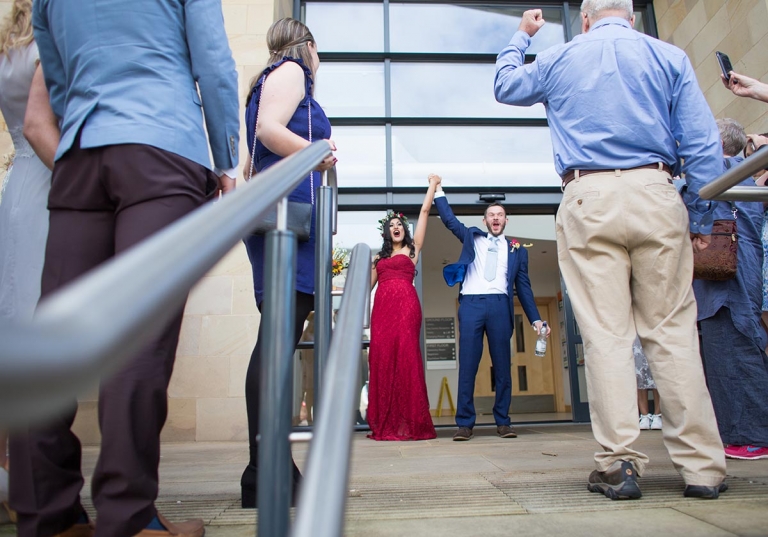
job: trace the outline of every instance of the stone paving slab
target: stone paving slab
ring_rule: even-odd
[[[358,536],[522,535],[531,536],[565,534],[569,537],[601,535],[714,535],[768,535],[768,461],[728,461],[730,490],[715,502],[682,498],[684,483],[673,467],[658,431],[642,432],[635,446],[649,455],[652,460],[640,482],[644,497],[636,501],[612,502],[603,496],[586,492],[586,478],[594,466],[592,456],[598,448],[587,425],[519,425],[517,439],[498,439],[493,427],[475,429],[476,437],[468,442],[452,442],[453,429],[442,429],[435,440],[420,442],[374,442],[358,432],[354,437],[345,535]],[[160,494],[156,505],[171,521],[200,516],[206,521],[208,537],[237,537],[255,534],[256,510],[239,508],[239,477],[247,461],[246,443],[165,443],[162,448]],[[87,484],[99,452],[96,447],[84,448],[83,465]],[[293,446],[295,460],[303,468],[309,447],[299,444]],[[0,526],[0,537],[14,536],[13,526]],[[90,489],[86,485],[82,495],[91,514]]]

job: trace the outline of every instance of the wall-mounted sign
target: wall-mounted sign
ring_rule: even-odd
[[[425,324],[426,332],[425,337],[427,340],[442,339],[455,339],[455,319],[452,317],[441,317],[437,318],[425,318]]]
[[[427,361],[437,361],[456,360],[456,348],[455,343],[426,343],[426,355]]]
[[[455,317],[435,317],[425,319],[425,352],[427,369],[455,369],[457,364],[456,351],[456,342]]]

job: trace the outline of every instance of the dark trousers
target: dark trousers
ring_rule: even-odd
[[[456,422],[459,427],[474,427],[476,418],[474,400],[475,380],[483,351],[483,336],[487,335],[490,354],[494,371],[495,385],[495,402],[493,410],[494,418],[497,425],[510,425],[509,411],[511,400],[511,359],[510,340],[512,336],[513,326],[509,306],[509,298],[501,293],[489,295],[462,295],[458,312],[459,328],[459,373]]]
[[[749,337],[738,330],[731,318],[730,309],[724,306],[718,310],[714,316],[701,320],[702,354],[707,382],[713,404],[722,443],[736,445],[752,445],[768,447],[768,358],[760,344],[760,334]],[[754,331],[761,330],[759,324],[755,322]]]
[[[81,150],[77,139],[74,147],[55,164],[49,198],[50,226],[42,278],[42,296],[49,294],[87,271],[144,239],[202,204],[210,172],[200,165],[181,157],[147,145],[129,144]],[[156,514],[154,502],[157,496],[161,430],[167,416],[167,388],[172,371],[182,315],[180,310],[173,321],[136,356],[111,377],[102,379],[99,392],[98,417],[102,438],[101,450],[92,480],[92,496],[98,515],[97,535],[112,537],[132,536],[142,530]],[[18,533],[19,537],[45,537],[64,531],[75,523],[83,511],[80,501],[82,483],[80,442],[70,429],[78,406],[74,403],[57,418],[11,437],[10,451],[14,466],[11,475],[11,501],[19,516]]]

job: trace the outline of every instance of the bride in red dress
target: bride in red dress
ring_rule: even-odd
[[[406,218],[400,213],[390,213],[381,221],[383,242],[382,249],[374,260],[372,272],[372,288],[378,282],[371,317],[371,337],[369,353],[369,400],[367,416],[371,432],[368,436],[375,440],[423,440],[435,438],[436,432],[431,418],[420,345],[422,315],[420,303],[413,283],[416,265],[424,241],[429,213],[437,185],[442,181],[438,175],[430,174],[429,187],[422,206],[413,239],[411,238]]]

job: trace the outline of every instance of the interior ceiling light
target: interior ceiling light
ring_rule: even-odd
[[[524,242],[523,247],[527,248],[531,248],[533,245],[533,243],[525,243]]]

